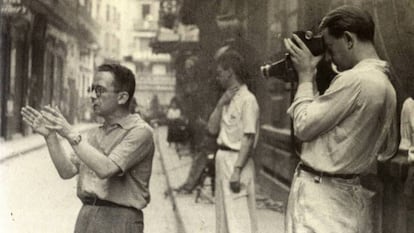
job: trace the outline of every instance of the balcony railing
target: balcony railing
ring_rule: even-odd
[[[138,21],[134,23],[133,27],[135,31],[156,31],[158,27],[158,23],[159,22],[155,21],[141,20],[143,21]]]

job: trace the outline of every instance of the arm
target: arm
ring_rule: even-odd
[[[236,93],[238,91],[239,87],[232,87],[234,88],[229,88],[222,96],[219,100],[212,114],[210,115],[207,126],[209,133],[213,135],[217,135],[219,132],[220,128],[220,124],[223,108],[225,105],[229,104],[231,100]]]
[[[60,143],[58,138],[56,132],[51,130],[46,127],[46,122],[42,115],[38,111],[28,106],[21,108],[21,113],[23,117],[23,121],[32,127],[35,132],[41,135],[45,138],[52,161],[59,174],[63,179],[67,179],[72,177],[78,173],[78,168],[71,160],[67,155]]]
[[[251,154],[250,152],[253,147],[255,140],[255,138],[258,128],[259,108],[255,99],[254,98],[247,100],[244,104],[242,108],[242,116],[241,116],[244,134],[241,140],[241,145],[238,157],[235,163],[232,175],[230,179],[230,186],[233,192],[239,193],[240,189],[240,183],[241,173],[247,162]]]
[[[70,159],[67,154],[64,150],[60,143],[56,133],[52,133],[45,137],[45,138],[48,149],[53,163],[58,172],[59,176],[64,179],[68,179],[71,178],[77,174],[78,174],[78,168]]]
[[[358,99],[360,92],[360,86],[358,80],[351,80],[355,77],[348,76],[346,77],[337,77],[324,95],[316,97],[313,96],[313,88],[311,83],[303,83],[299,84],[298,90],[295,96],[295,100],[289,108],[288,112],[292,117],[294,124],[295,135],[304,141],[309,141],[322,134],[330,130],[337,125],[354,110],[358,105]]]
[[[220,127],[220,122],[223,109],[223,106],[219,104],[218,103],[213,112],[210,116],[208,121],[208,125],[207,125],[209,133],[213,135],[217,135],[219,133]]]
[[[234,166],[235,170],[241,171],[249,158],[251,149],[253,148],[253,146],[255,139],[255,134],[251,133],[247,133],[243,135],[241,143],[241,147],[240,149],[238,158]]]
[[[99,178],[104,179],[112,176],[120,172],[120,168],[109,158],[92,146],[87,142],[82,140],[78,145],[72,145],[72,147],[79,158],[86,165],[96,173]]]
[[[108,156],[104,154],[85,141],[81,141],[80,143],[72,145],[72,147],[80,159],[102,179],[108,178],[124,172],[148,156],[152,152],[154,151],[154,144],[151,130],[145,127],[136,127],[129,130],[118,145],[117,144]],[[58,134],[59,133],[70,142],[73,134],[70,126],[61,114],[57,109],[45,108],[46,112],[43,113],[46,118],[53,123],[55,128],[59,128]]]
[[[322,56],[314,57],[305,44],[295,34],[292,38],[296,41],[297,45],[290,39],[285,39],[284,42],[289,53],[294,66],[298,74],[299,82],[298,89],[296,93],[294,101],[288,111],[293,119],[295,135],[304,141],[308,141],[312,140],[319,135],[331,129],[335,126],[348,114],[353,111],[357,103],[357,99],[360,92],[359,82],[353,77],[341,77],[340,73],[325,94],[315,98],[315,89],[316,89],[314,77],[316,73],[316,65],[321,60]]]
[[[154,144],[151,130],[143,127],[137,127],[130,130],[129,131],[118,145],[112,150],[108,156],[106,156],[87,143],[81,143],[77,146],[73,147],[81,160],[97,173],[98,176],[102,179],[114,176],[124,172],[140,162],[142,160],[154,153]]]
[[[97,174],[99,178],[103,179],[112,176],[120,171],[120,168],[110,159],[105,155],[92,146],[87,142],[85,140],[81,140],[80,143],[76,144],[71,143],[74,136],[79,135],[67,121],[58,109],[47,106],[41,112],[43,116],[49,123],[47,127],[52,130],[54,130],[60,134],[64,138],[70,142],[75,152],[81,161],[82,161],[91,169]],[[51,137],[50,144],[54,152],[60,152],[59,148],[55,145],[55,141]]]

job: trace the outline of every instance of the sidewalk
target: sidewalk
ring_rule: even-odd
[[[201,233],[215,233],[215,206],[206,198],[202,198],[197,204],[195,201],[195,192],[190,195],[185,195],[173,193],[173,199],[176,205],[176,213],[181,221],[183,226],[182,233],[190,233],[194,232]],[[166,141],[166,127],[158,127],[155,132],[155,136],[159,146],[160,153],[163,158],[166,169],[166,174],[170,181],[170,188],[178,187],[186,180],[191,164],[191,158],[187,156],[179,158],[173,146],[169,147]],[[283,213],[271,210],[270,209],[258,208],[257,213],[258,213],[259,233],[279,233],[284,232]],[[260,194],[258,199],[262,198]]]
[[[30,151],[38,149],[46,145],[43,137],[37,134],[33,134],[28,136],[3,142],[0,143],[0,163],[4,161],[19,155],[30,152]],[[92,123],[81,123],[74,126],[76,130],[82,133],[93,127],[98,124]]]

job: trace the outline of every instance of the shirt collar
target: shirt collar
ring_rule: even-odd
[[[248,90],[247,87],[247,85],[246,84],[242,84],[239,88],[236,94],[238,94],[247,90]]]
[[[371,58],[367,58],[362,60],[353,67],[355,68],[363,66],[375,66],[384,70],[388,70],[388,63],[385,61],[379,59]]]
[[[142,121],[143,121],[139,114],[128,114],[127,116],[120,118],[114,121],[110,126],[114,126],[116,125],[121,127],[124,129],[128,130],[136,126],[137,122]],[[107,125],[106,124],[104,121],[104,123],[101,127],[100,125],[101,128]]]

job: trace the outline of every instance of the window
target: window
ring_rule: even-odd
[[[96,18],[100,18],[100,12],[101,0],[99,0],[97,1],[96,10]]]
[[[110,6],[108,5],[106,5],[106,21],[109,21],[110,19]]]
[[[154,64],[152,67],[152,74],[157,75],[166,75],[167,71],[166,66],[165,64]]]
[[[103,49],[109,49],[110,42],[109,39],[110,41],[109,34],[107,33],[105,33],[104,40],[104,44],[105,48]]]
[[[147,52],[148,50],[148,53],[151,49],[150,48],[150,39],[146,38],[140,38],[140,51],[143,52]]]
[[[117,14],[115,6],[113,6],[112,9],[112,15],[111,13],[112,16],[111,21],[114,23],[116,23],[116,16]]]
[[[150,5],[148,4],[143,4],[142,7],[142,19],[143,19],[145,20],[147,16],[151,13]]]
[[[141,48],[139,47],[140,45],[140,38],[138,37],[134,37],[134,49],[138,49],[137,50]]]
[[[90,14],[92,11],[92,4],[91,0],[85,0],[85,5],[86,11]]]

